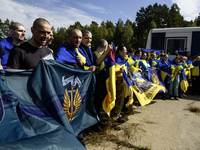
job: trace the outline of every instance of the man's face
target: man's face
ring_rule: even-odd
[[[135,55],[140,59],[142,55],[142,52],[140,52]]]
[[[51,31],[51,26],[49,24],[45,23],[42,24],[41,22],[41,25],[38,27],[36,29],[32,27],[32,31],[34,39],[34,41],[36,44],[36,45],[40,46],[44,46],[49,38]]]
[[[82,32],[79,30],[74,30],[73,34],[72,32],[71,35],[68,35],[68,41],[71,47],[74,48],[74,49],[79,47],[81,43],[82,39]]]
[[[87,46],[91,45],[92,39],[92,34],[90,33],[86,34],[85,35],[82,39],[82,44],[86,46]]]
[[[190,52],[187,52],[186,55],[188,58],[192,55],[191,54]]]
[[[167,55],[163,57],[163,59],[165,62],[168,58],[168,55]]]
[[[17,29],[13,31],[11,31],[11,35],[13,38],[14,39],[17,41],[19,41],[19,42],[24,40],[25,36],[25,32],[26,32],[24,27],[22,26],[18,26],[18,29]]]
[[[127,55],[127,51],[126,46],[125,48],[124,46],[122,51],[119,51],[119,55],[122,57],[125,57]]]
[[[175,63],[178,64],[180,63],[180,59],[178,57],[176,60],[175,58]]]
[[[145,53],[144,53],[141,58],[142,59],[146,59],[147,58],[147,54]]]
[[[51,44],[54,38],[53,35],[53,33],[52,30],[49,36],[48,44]]]

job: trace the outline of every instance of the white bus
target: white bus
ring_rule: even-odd
[[[200,27],[183,27],[179,28],[164,28],[154,29],[150,30],[147,41],[146,45],[146,49],[153,49],[162,50],[169,55],[173,55],[174,57],[176,49],[177,50],[190,51],[195,51],[200,52]]]

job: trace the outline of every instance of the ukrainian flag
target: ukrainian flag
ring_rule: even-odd
[[[102,103],[103,110],[108,114],[109,117],[110,115],[110,113],[112,109],[113,109],[115,105],[116,95],[116,85],[115,68],[115,54],[114,49],[110,51],[109,54],[106,65],[106,70],[105,74],[106,82],[107,94]],[[113,45],[114,47],[114,44]]]
[[[121,70],[119,69],[123,67],[124,68],[123,73],[118,76],[123,76],[123,78],[127,86],[125,88],[125,95],[124,99],[125,98],[129,96],[129,100],[126,105],[127,108],[130,104],[134,103],[133,102],[133,86],[132,88],[133,84],[131,82],[131,78],[128,78],[129,74],[130,76],[130,71],[131,71],[129,63],[128,64],[127,59],[126,61],[124,57],[123,59],[120,55],[116,55],[116,61],[115,65],[116,67],[116,71],[117,71]]]
[[[133,85],[133,90],[141,105],[142,106],[149,104],[160,90],[165,90],[165,87],[161,86],[163,85],[156,84],[146,80],[142,77],[141,73],[137,72],[139,73],[134,73],[132,77]]]

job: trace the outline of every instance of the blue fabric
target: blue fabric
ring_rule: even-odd
[[[168,60],[165,62],[161,59],[157,66],[158,66],[158,68],[167,73],[169,73],[170,67],[171,69],[171,64],[169,60]]]
[[[132,58],[134,61],[139,60],[140,60],[135,54]]]
[[[92,66],[94,64],[93,60],[93,56],[90,48],[88,47],[90,54],[90,58],[88,55],[82,43],[81,43],[78,49],[81,54],[86,58],[86,64],[84,65],[88,66]],[[91,61],[90,59],[91,57]]]
[[[1,46],[5,53],[1,58],[1,62],[4,69],[6,68],[7,63],[10,52],[13,47],[13,41],[12,37],[9,37],[0,42],[0,46]]]
[[[81,70],[75,68],[58,62],[53,60],[42,60],[34,72],[17,70],[1,70],[0,73],[2,74],[0,82],[0,91],[1,95],[0,99],[5,113],[0,112],[1,116],[0,119],[0,149],[85,149],[76,138],[77,134],[86,128],[98,122],[98,118],[93,105],[93,98],[95,79],[93,72]],[[70,122],[66,116],[63,109],[63,102],[65,90],[70,96],[72,91],[74,95],[76,89],[78,89],[81,97],[81,105],[77,112]],[[70,89],[73,84],[74,90]],[[72,77],[71,80],[65,80],[70,78],[68,77]]]
[[[141,48],[142,51],[145,52],[150,52],[155,51],[157,56],[159,54],[163,51],[161,50],[148,49]]]
[[[178,51],[178,54],[184,56],[186,56],[186,53],[189,52],[191,53],[191,57],[192,56],[199,54],[200,54],[200,52],[194,51],[185,51],[175,50]]]
[[[150,81],[154,83],[162,86],[165,87],[165,92],[166,94],[168,92],[167,88],[165,86],[164,82],[161,77],[161,75],[159,69],[154,69],[156,68],[152,69],[153,68],[148,68],[148,76],[147,74],[148,78],[146,76],[145,78]],[[164,92],[164,91],[160,90],[159,93]]]
[[[70,121],[71,126],[75,135],[77,135],[83,130],[97,123],[99,120],[94,107],[94,92],[96,81],[95,75],[93,72],[80,69],[76,68],[72,66],[54,61],[48,60],[50,61],[41,61],[36,69],[35,69],[33,78],[30,81],[31,86],[33,87],[40,100],[45,106],[55,120],[67,127],[69,123],[68,118],[67,118],[63,109],[64,105],[64,98],[65,90],[67,90],[71,99],[72,86],[74,87],[73,94],[74,96],[76,88],[80,91],[81,99],[81,105],[76,114]]]
[[[69,43],[65,44],[65,45],[63,44],[59,45],[58,51],[57,52],[55,56],[55,60],[63,63],[71,63],[75,64],[73,63],[77,64],[76,57],[78,55],[76,51],[70,47]]]

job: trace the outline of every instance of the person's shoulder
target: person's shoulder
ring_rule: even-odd
[[[12,37],[8,37],[6,38],[0,42],[0,46],[3,48],[6,47],[10,49],[12,49],[13,46],[12,41],[13,41]]]

